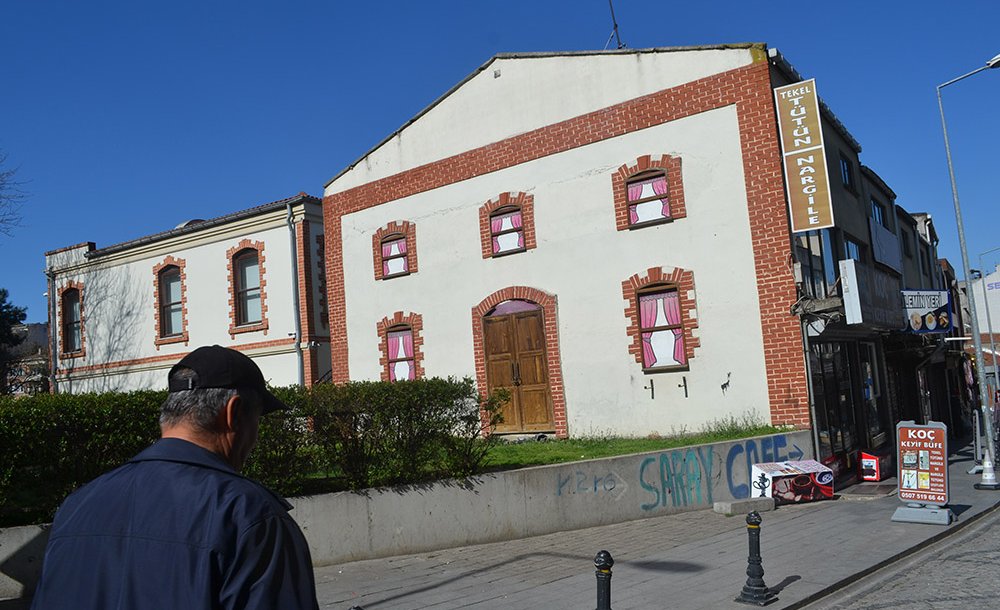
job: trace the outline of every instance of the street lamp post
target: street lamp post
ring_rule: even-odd
[[[991,309],[987,289],[984,281],[982,290],[984,298],[984,303],[986,311],[988,333],[990,340],[991,361],[993,362],[993,386],[997,386],[998,377],[996,351],[991,321]],[[1000,250],[1000,246],[979,254],[980,270],[984,269],[983,264],[983,256]]]
[[[988,399],[983,368],[983,358],[982,345],[974,297],[970,302],[970,314],[975,351],[981,408],[985,425],[987,454],[983,466],[982,482],[976,485],[976,489],[1000,489],[993,468],[995,460],[995,450],[993,440],[991,409]],[[944,111],[941,92],[943,88],[985,70],[1000,67],[1000,53],[988,61],[984,66],[937,86],[937,97],[941,118],[948,166],[962,258],[964,276],[968,282],[971,276],[963,224]]]

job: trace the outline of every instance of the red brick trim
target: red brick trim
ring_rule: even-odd
[[[309,243],[310,229],[310,222],[304,218],[295,226],[296,236],[296,249],[297,261],[300,326],[301,340],[307,347],[302,351],[304,379],[305,386],[310,387],[318,377],[318,363],[312,347],[312,340],[314,332],[314,311],[313,272],[311,258],[311,247]]]
[[[266,337],[269,326],[267,315],[266,281],[264,243],[260,241],[254,241],[244,238],[235,246],[227,250],[227,266],[229,281],[229,312],[230,322],[229,333],[232,339],[237,334],[262,331]],[[236,282],[234,259],[246,249],[252,249],[257,251],[259,267],[261,302],[261,322],[252,324],[237,325]]]
[[[512,286],[497,291],[488,296],[472,309],[473,343],[477,384],[482,395],[487,392],[488,384],[486,369],[483,323],[483,318],[497,305],[507,300],[518,299],[531,301],[541,306],[543,311],[548,375],[556,436],[565,439],[568,435],[565,394],[563,382],[558,334],[557,301],[555,296],[534,288],[522,286]]]
[[[633,228],[629,221],[627,194],[627,183],[630,179],[638,174],[652,170],[664,170],[667,179],[671,218],[662,220],[655,223],[643,224],[642,227],[669,222],[686,217],[686,211],[680,158],[675,156],[663,155],[655,159],[648,154],[638,158],[633,165],[624,164],[611,176],[614,199],[614,209],[616,226],[618,231],[627,230]]]
[[[513,192],[509,193],[501,193],[498,197],[487,202],[479,208],[479,219],[482,255],[483,259],[507,255],[505,254],[494,254],[492,248],[492,233],[490,225],[490,217],[495,211],[506,207],[517,208],[521,211],[522,225],[525,246],[524,251],[534,249],[536,245],[536,238],[533,211],[533,195],[522,192]]]
[[[423,327],[421,314],[415,313],[405,314],[399,310],[390,317],[384,318],[376,324],[379,341],[380,357],[381,381],[389,381],[388,333],[396,327],[407,327],[413,332],[413,343],[415,379],[422,379],[425,374],[423,363],[424,356],[422,350],[423,341],[422,334]]]
[[[177,362],[190,352],[180,352],[136,359],[123,360],[66,369],[57,370],[57,375],[63,375],[115,369],[120,368],[162,362]],[[245,352],[265,348],[294,345],[294,338],[287,338],[236,345],[225,346],[231,349]]]
[[[689,362],[695,355],[695,348],[700,347],[700,339],[694,335],[694,330],[699,327],[697,315],[693,271],[676,268],[669,272],[664,269],[653,267],[643,275],[636,274],[622,282],[623,297],[627,303],[624,316],[630,321],[626,333],[631,340],[629,351],[635,358],[637,363],[643,365],[638,298],[640,292],[647,288],[660,287],[677,290],[680,304],[686,358]],[[682,370],[680,366],[672,370]],[[654,370],[649,373],[661,372]]]
[[[167,256],[163,261],[153,267],[154,291],[154,343],[158,350],[161,345],[183,342],[186,347],[189,341],[188,324],[188,313],[187,304],[185,260]],[[162,271],[171,266],[177,267],[180,271],[182,315],[182,331],[179,335],[163,336],[160,320],[161,308],[159,279]]]
[[[417,258],[415,224],[409,221],[394,221],[376,231],[372,238],[373,261],[376,280],[391,279],[417,273]],[[383,277],[383,265],[381,244],[386,239],[393,236],[405,237],[406,248],[407,272],[402,274],[394,275],[388,278]]]
[[[69,359],[82,358],[86,356],[85,310],[84,305],[84,283],[71,280],[65,283],[59,290],[58,307],[59,339],[60,359]],[[64,314],[64,299],[65,293],[70,290],[78,290],[80,309],[80,349],[72,352],[67,352],[63,349],[67,342],[65,333]]]
[[[325,237],[323,234],[315,235],[316,247],[316,264],[318,271],[318,280],[319,318],[320,326],[324,329],[328,329],[329,325],[328,309],[327,304],[327,293],[325,249]]]
[[[735,105],[739,126],[763,335],[765,340],[765,360],[772,424],[809,425],[808,393],[799,322],[788,312],[796,297],[794,280],[787,266],[790,244],[769,64],[763,49],[754,47],[751,64],[637,98],[518,135],[327,196],[323,203],[328,249],[327,273],[334,382],[349,381],[347,357],[347,321],[344,306],[344,265],[341,216],[401,198],[583,146],[719,108]]]

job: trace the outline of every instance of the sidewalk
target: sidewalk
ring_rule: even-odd
[[[356,604],[366,610],[471,608],[581,610],[595,608],[596,592],[593,558],[603,548],[613,555],[612,607],[616,610],[710,609],[746,607],[733,602],[745,582],[748,550],[745,519],[741,516],[727,517],[708,511],[696,511],[607,526],[564,532],[514,541],[471,546],[423,554],[339,564],[315,569],[320,607],[345,610]],[[971,446],[951,455],[949,462],[951,505],[959,520],[948,527],[891,522],[892,513],[900,503],[894,493],[896,479],[849,488],[833,501],[784,507],[763,514],[761,545],[766,584],[779,591],[779,600],[768,608],[798,608],[824,594],[970,523],[974,517],[1000,504],[1000,492],[974,490],[981,476],[965,474],[973,463]]]

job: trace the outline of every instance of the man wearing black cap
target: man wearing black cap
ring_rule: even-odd
[[[213,346],[197,348],[172,368],[168,376],[169,394],[160,411],[161,439],[122,466],[102,476],[70,495],[56,514],[32,608],[45,609],[244,609],[318,609],[309,549],[300,530],[287,512],[292,507],[282,498],[238,474],[256,441],[260,415],[287,407],[267,390],[261,371],[251,359],[236,350]]]

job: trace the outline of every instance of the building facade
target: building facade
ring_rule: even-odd
[[[115,391],[166,387],[167,370],[186,354],[201,345],[217,344],[243,351],[257,362],[272,385],[313,384],[330,370],[323,264],[324,240],[320,200],[305,193],[210,220],[193,220],[164,232],[99,249],[91,242],[46,252],[54,392]]]

